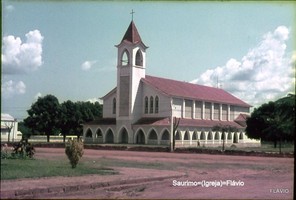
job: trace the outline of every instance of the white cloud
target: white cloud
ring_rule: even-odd
[[[100,99],[98,98],[90,98],[92,99],[88,99],[87,102],[93,103],[98,102],[101,104],[104,102]]]
[[[7,5],[6,7],[5,5],[5,9],[7,12],[11,12],[15,10],[14,6],[12,5]]]
[[[36,98],[36,100],[40,97],[42,97],[42,95],[39,91],[34,97],[35,100]]]
[[[1,85],[2,92],[2,94],[5,98],[9,98],[15,95],[25,94],[24,93],[26,92],[26,86],[23,81],[13,82],[15,81],[10,80]]]
[[[273,32],[269,32],[263,36],[262,40],[256,47],[252,49],[240,60],[232,58],[222,67],[217,67],[214,69],[208,70],[202,74],[196,79],[191,82],[216,87],[217,85],[217,81],[222,84],[222,88],[228,91],[238,97],[255,106],[257,106],[263,103],[286,95],[287,93],[291,92],[295,93],[294,87],[295,85],[295,79],[294,75],[295,69],[296,52],[289,56],[286,52],[286,43],[289,37],[289,29],[284,26],[278,26]]]
[[[3,37],[2,44],[2,54],[1,56],[2,60],[3,74],[12,74],[28,72],[38,70],[43,63],[42,58],[42,42],[44,37],[41,34],[39,30],[35,30],[27,33],[26,36],[26,42],[22,42],[22,40],[18,37],[11,35]]]
[[[81,65],[81,69],[84,71],[87,71],[91,69],[91,67],[98,61],[86,61]]]

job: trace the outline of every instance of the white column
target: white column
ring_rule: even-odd
[[[227,108],[227,121],[230,121],[230,105],[228,103]]]
[[[211,102],[211,120],[214,120],[214,103]]]
[[[173,100],[171,97],[171,125],[170,130],[171,128],[170,133],[170,144],[171,152],[175,151],[173,149]]]
[[[222,104],[219,104],[219,120],[222,121]]]
[[[182,106],[182,118],[185,118],[185,99],[183,99]]]
[[[195,101],[193,99],[193,102],[192,107],[193,105],[192,112],[192,119],[195,119],[195,111],[196,113],[195,108]]]
[[[202,101],[202,112],[201,110],[202,114],[202,118],[204,121],[205,117],[205,103],[206,102]]]

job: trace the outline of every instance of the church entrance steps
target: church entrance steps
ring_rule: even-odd
[[[120,173],[117,175],[88,175],[76,177],[50,177],[31,179],[3,180],[1,180],[1,199],[21,199],[46,197],[49,198],[58,195],[65,195],[80,192],[90,192],[99,189],[114,191],[115,190],[122,190],[130,188],[138,188],[140,191],[142,186],[155,182],[171,179],[179,178],[185,176],[185,173],[173,171],[150,169],[128,168],[120,167],[122,168],[113,168]]]

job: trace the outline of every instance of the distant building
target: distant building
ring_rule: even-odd
[[[5,114],[1,113],[1,142],[15,142],[19,141],[22,137],[21,131],[20,133],[18,130],[18,124],[17,120],[10,115],[9,114]]]
[[[171,122],[173,117],[180,119],[175,137],[176,141],[176,146],[216,146],[222,144],[223,137],[221,132],[217,132],[212,130],[215,125],[236,127],[238,131],[224,134],[225,141],[228,146],[232,144],[241,145],[256,145],[261,143],[258,141],[249,139],[245,133],[245,120],[250,111],[250,105],[227,92],[222,89],[210,87],[174,80],[158,77],[146,75],[146,49],[148,48],[143,42],[133,21],[132,21],[121,41],[116,47],[118,48],[117,67],[117,86],[103,97],[103,118],[83,124],[83,134],[85,142],[98,143],[148,144],[155,145],[170,145]]]

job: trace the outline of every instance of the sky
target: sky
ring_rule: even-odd
[[[144,44],[149,47],[146,52],[146,74],[199,84],[222,88],[255,107],[269,101],[273,101],[290,93],[295,93],[295,72],[296,50],[295,32],[296,2],[247,2],[235,1],[225,2],[221,1],[183,2],[104,1],[22,1],[2,0],[2,50],[1,59],[2,63],[1,84],[1,113],[8,113],[20,121],[27,117],[27,111],[38,98],[50,94],[56,96],[61,103],[67,100],[75,101],[95,101],[113,89],[116,85],[117,50],[115,45],[119,44],[132,18],[130,12],[134,10],[133,19]]]

